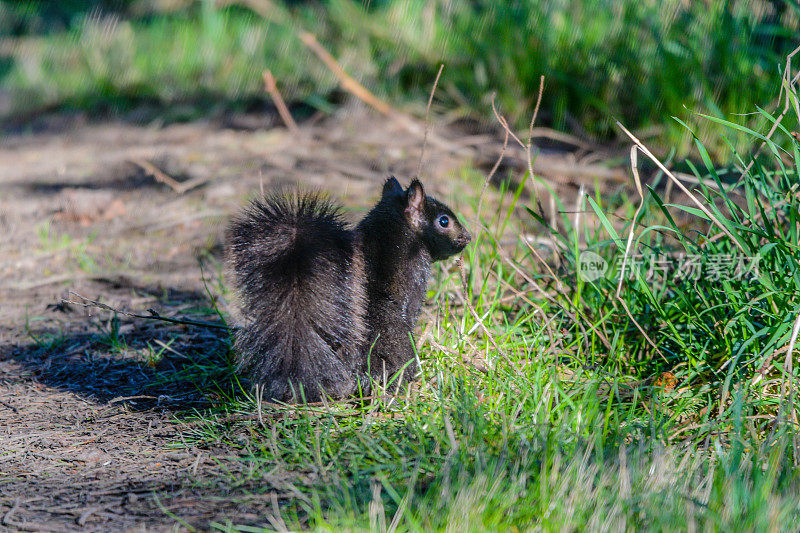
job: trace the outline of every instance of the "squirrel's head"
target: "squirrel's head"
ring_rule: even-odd
[[[403,214],[411,229],[420,237],[430,253],[433,260],[441,260],[461,252],[471,239],[469,232],[464,228],[450,208],[433,198],[426,196],[422,183],[417,179],[413,180],[405,191],[394,177],[390,177],[384,184],[382,197],[386,199],[392,197],[400,200],[404,208]]]

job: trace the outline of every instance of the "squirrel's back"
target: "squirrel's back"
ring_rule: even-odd
[[[344,397],[354,393],[363,371],[362,364],[366,333],[364,318],[367,305],[365,293],[363,257],[353,232],[347,229],[338,209],[320,195],[295,193],[287,195],[275,195],[257,198],[231,223],[227,230],[228,260],[240,301],[242,323],[236,341],[240,369],[250,375],[255,382],[266,384],[265,394],[268,398],[287,401],[304,397],[306,401],[318,401],[323,394],[334,397]]]

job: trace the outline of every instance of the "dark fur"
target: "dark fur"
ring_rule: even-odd
[[[241,299],[242,327],[236,338],[240,369],[251,377],[254,382],[264,384],[266,397],[281,400],[299,399],[301,386],[306,401],[318,401],[323,391],[332,397],[344,397],[356,393],[356,382],[360,376],[365,330],[362,310],[366,305],[362,284],[363,269],[357,256],[353,233],[346,229],[337,209],[318,195],[289,197],[273,196],[254,200],[247,209],[232,222],[228,230],[228,256]]]
[[[405,191],[393,177],[385,182],[382,198],[353,231],[346,228],[336,207],[316,195],[284,197],[274,196],[257,199],[231,223],[227,234],[229,263],[240,295],[243,323],[236,340],[240,369],[265,386],[266,396],[281,400],[298,400],[301,387],[307,401],[316,401],[323,395],[341,398],[365,389],[367,371],[378,380],[392,375],[409,363],[402,376],[407,380],[417,373],[410,334],[420,313],[432,262],[459,253],[471,238],[447,206],[425,195],[421,183],[416,180]],[[437,222],[442,215],[449,217],[449,226],[443,229]]]
[[[358,225],[356,231],[360,234],[367,272],[367,296],[369,304],[367,312],[368,338],[372,343],[369,363],[371,375],[379,380],[393,375],[404,367],[403,376],[406,381],[416,375],[416,365],[410,333],[416,324],[424,299],[432,262],[459,253],[469,241],[470,235],[458,222],[456,217],[448,207],[432,198],[424,196],[421,183],[416,179],[406,191],[391,177],[384,186],[381,200]],[[444,213],[451,219],[451,232],[436,232],[435,219]],[[418,210],[409,209],[409,196],[418,187],[423,201]]]

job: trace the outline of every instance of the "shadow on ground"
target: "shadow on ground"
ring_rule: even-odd
[[[243,394],[232,370],[228,330],[166,323],[133,318],[65,304],[53,305],[31,331],[31,341],[0,346],[0,512],[5,526],[15,530],[44,531],[107,531],[173,528],[178,522],[202,529],[234,515],[240,523],[265,525],[279,479],[251,478],[245,474],[247,453],[223,439],[202,439],[203,424],[185,420]],[[218,316],[212,314],[213,303],[201,292],[126,285],[105,288],[109,304],[121,294],[134,295],[134,302],[119,306],[139,313],[151,307],[164,316],[182,317],[222,324]]]
[[[99,309],[85,309],[69,304],[58,304],[47,309],[54,314],[52,321],[31,332],[31,343],[5,349],[5,358],[12,358],[23,366],[19,379],[32,379],[45,386],[72,393],[94,403],[125,403],[130,410],[166,409],[177,411],[209,408],[220,395],[236,395],[241,392],[233,371],[230,336],[227,329],[178,324],[130,317]],[[224,327],[220,317],[207,313],[213,309],[213,303],[202,293],[172,288],[166,289],[126,285],[125,289],[144,295],[159,295],[157,305],[148,305],[146,309],[155,308],[160,315],[205,322]],[[147,309],[128,310],[147,315]]]

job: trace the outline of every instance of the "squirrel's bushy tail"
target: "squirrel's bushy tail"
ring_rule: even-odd
[[[354,393],[363,371],[366,330],[364,319],[366,304],[363,257],[352,232],[347,230],[338,209],[318,194],[296,194],[258,197],[231,223],[227,230],[228,260],[240,301],[241,311],[241,329],[236,340],[240,369],[250,376],[254,383],[264,384],[264,392],[270,398],[280,400],[301,400],[301,389],[306,401],[317,401],[323,393],[333,397],[344,397]]]

